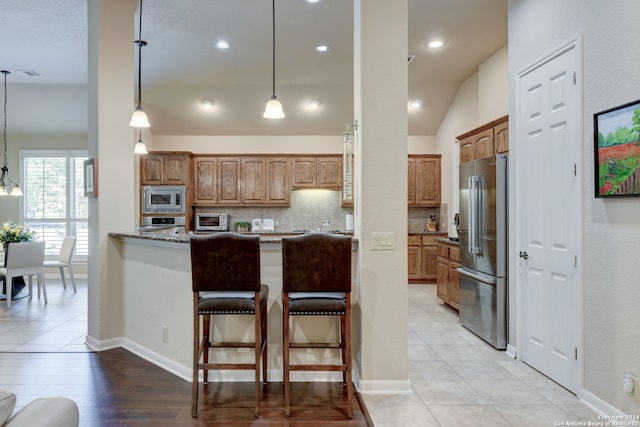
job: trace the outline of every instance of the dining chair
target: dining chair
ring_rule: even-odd
[[[18,243],[9,243],[7,251],[6,265],[0,269],[0,276],[3,276],[6,284],[7,308],[11,308],[12,288],[11,284],[13,277],[25,276],[29,276],[29,293],[31,299],[32,297],[32,276],[37,274],[38,290],[42,289],[44,297],[45,304],[47,304],[46,282],[45,282],[43,261],[44,261],[45,242],[20,242]]]
[[[208,384],[208,370],[254,370],[255,390],[255,403],[254,414],[257,418],[260,413],[260,376],[262,356],[262,375],[264,383],[267,384],[267,314],[268,286],[260,284],[260,238],[256,235],[242,235],[229,232],[223,232],[207,236],[193,236],[190,240],[192,275],[193,305],[193,372],[192,395],[192,416],[197,417],[198,406],[199,372],[203,371],[204,384]],[[253,315],[253,340],[233,341],[229,340],[225,341],[221,329],[219,340],[213,341],[215,320],[226,315]],[[253,363],[231,362],[222,359],[219,363],[209,363],[210,351],[227,348],[254,348]],[[225,352],[224,354],[212,353],[222,358],[243,357],[242,353]],[[202,334],[200,330],[200,320],[202,320]]]
[[[352,238],[347,236],[316,233],[282,238],[283,286],[283,352],[285,417],[290,417],[290,377],[292,371],[342,371],[342,380],[347,392],[347,418],[353,418],[353,395],[351,349],[351,270]],[[339,316],[338,333],[335,342],[292,342],[290,334],[292,319],[296,316],[316,316]],[[291,363],[291,349],[329,349],[340,350],[340,363]]]
[[[74,292],[75,294],[77,291],[76,284],[71,262],[76,243],[76,237],[70,236],[66,236],[63,241],[56,260],[44,260],[44,267],[47,268],[55,267],[59,268],[64,290],[67,288],[64,271],[65,266],[68,270]]]

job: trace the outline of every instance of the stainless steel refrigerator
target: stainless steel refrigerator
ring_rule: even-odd
[[[507,171],[508,156],[504,155],[494,156],[460,164],[459,221],[460,259],[461,266],[458,270],[460,274],[460,305],[459,312],[461,324],[498,349],[506,349],[507,339]]]

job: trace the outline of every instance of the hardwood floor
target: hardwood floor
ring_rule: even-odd
[[[123,349],[114,349],[97,353],[0,353],[0,386],[15,393],[18,398],[16,410],[39,396],[62,395],[75,400],[79,407],[81,426],[241,426],[374,426],[358,395],[354,401],[354,415],[352,420],[346,419],[346,396],[340,383],[292,383],[291,418],[284,419],[282,383],[270,383],[263,387],[260,419],[253,416],[253,383],[212,383],[200,391],[199,416],[195,419],[190,416],[191,384],[167,372]]]

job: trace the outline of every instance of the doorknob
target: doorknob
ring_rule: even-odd
[[[520,257],[525,259],[526,261],[529,258],[528,253],[525,251],[520,251],[519,255]]]

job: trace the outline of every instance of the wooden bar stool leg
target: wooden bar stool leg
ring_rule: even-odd
[[[346,316],[339,316],[340,334],[341,359],[343,365],[347,366],[346,351],[345,320]],[[347,385],[347,374],[346,369],[343,372],[343,384]]]
[[[198,393],[198,385],[200,350],[200,317],[198,313],[198,293],[194,293],[194,312],[193,341],[193,362],[192,385],[192,402],[191,413],[192,417],[197,417]]]
[[[209,315],[203,315],[203,330],[202,334],[203,348],[203,364],[207,364],[209,361],[210,337],[211,316]],[[203,371],[203,383],[208,385],[208,370],[205,368]]]
[[[289,306],[288,295],[285,294],[283,304],[283,370],[285,410],[285,417],[289,419],[290,413],[290,340],[289,329],[290,331],[289,322],[290,317],[289,314]]]
[[[261,324],[261,341],[262,361],[263,377],[263,381],[266,385],[268,381],[268,375],[267,360],[268,352],[267,354],[268,342],[268,335],[267,320],[268,316],[266,308],[266,304],[261,311],[261,317],[262,315]]]
[[[352,371],[352,365],[351,344],[352,340],[351,333],[351,321],[350,298],[350,294],[347,292],[346,299],[346,303],[347,309],[344,317],[345,329],[345,337],[346,343],[345,347],[347,392],[347,410],[348,418],[353,418],[353,394]]]
[[[261,305],[259,293],[256,291],[255,298],[254,329],[254,382],[255,402],[254,413],[255,417],[260,417],[260,382],[261,348],[262,340],[261,336],[262,326],[260,322],[262,318],[261,313]]]

